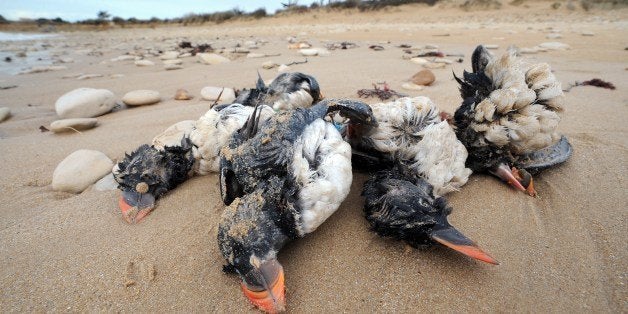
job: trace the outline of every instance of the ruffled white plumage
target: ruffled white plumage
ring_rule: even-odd
[[[434,186],[434,193],[439,196],[458,189],[467,182],[471,170],[465,167],[467,152],[464,146],[457,138],[453,130],[446,121],[441,121],[439,111],[428,97],[415,97],[413,98],[401,98],[392,102],[371,105],[374,115],[379,123],[378,127],[369,130],[357,139],[366,146],[391,155],[395,159],[403,161],[418,175]]]

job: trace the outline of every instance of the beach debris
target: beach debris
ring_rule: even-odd
[[[178,48],[184,49],[189,52],[193,56],[194,56],[199,53],[212,52],[214,51],[213,47],[209,44],[201,44],[194,46],[193,46],[191,42],[187,41],[183,41],[178,44]]]
[[[185,89],[179,88],[181,89],[177,89],[177,90],[175,93],[174,99],[177,100],[189,100],[193,98],[186,89]]]
[[[4,61],[8,63],[12,62],[12,58],[9,56],[8,56],[4,58]]]
[[[429,52],[420,53],[414,57],[445,57],[445,55],[443,52],[437,51],[427,51]]]
[[[52,186],[53,190],[75,193],[79,193],[109,173],[110,173],[114,163],[103,153],[98,151],[82,149],[74,152],[61,161],[53,172]]]
[[[134,62],[135,65],[140,67],[147,66],[151,66],[155,65],[155,63],[149,60],[138,60]]]
[[[388,84],[385,82],[381,83],[373,84],[374,89],[361,89],[357,91],[358,97],[363,98],[377,97],[381,100],[385,100],[389,99],[393,97],[406,97],[407,95],[399,93],[389,88]],[[381,88],[378,87],[378,84],[383,86]]]
[[[325,47],[329,50],[344,49],[348,49],[357,48],[358,46],[357,44],[350,42],[344,41],[342,42],[335,42],[326,44]]]
[[[227,63],[231,62],[231,60],[223,56],[213,53],[199,53],[197,54],[199,61],[203,64],[214,65],[218,64]]]
[[[0,86],[0,90],[5,90],[9,89],[16,88],[19,86],[17,85],[9,85],[5,86]]]
[[[98,191],[113,191],[117,190],[118,184],[115,180],[112,173],[110,173],[105,176],[96,182],[92,187],[93,190]]]
[[[41,124],[39,128],[40,132],[44,133],[42,132],[49,132],[50,130],[44,126],[42,125]]]
[[[581,82],[577,82],[577,81],[569,86],[568,88],[563,90],[563,91],[568,92],[574,87],[581,86],[592,86],[613,90],[617,89],[616,88],[613,83],[609,82],[603,80],[598,78],[593,79]]]
[[[49,130],[55,133],[59,133],[71,131],[77,131],[90,129],[96,126],[99,121],[95,118],[72,118],[70,119],[65,119],[53,121],[50,125]]]
[[[7,107],[1,107],[0,110],[0,122],[1,122],[9,118],[11,114],[10,109]]]
[[[208,86],[203,88],[200,92],[202,99],[212,101],[219,101],[223,103],[231,103],[236,98],[234,89],[231,88],[221,87]]]
[[[413,47],[409,44],[401,44],[396,47],[398,48],[407,49]]]
[[[369,46],[369,48],[375,51],[380,51],[384,50],[384,47],[380,45],[373,45]]]
[[[413,84],[427,86],[432,84],[435,80],[435,76],[432,71],[428,70],[429,69],[424,69],[414,74],[410,80]]]
[[[154,90],[135,90],[127,93],[122,97],[122,101],[127,105],[132,106],[137,106],[148,105],[156,103],[160,101],[161,97],[159,92]]]
[[[113,109],[115,105],[115,95],[110,91],[105,89],[79,88],[65,94],[58,99],[55,104],[55,109],[59,117],[64,118],[89,118],[98,116],[107,113]]]

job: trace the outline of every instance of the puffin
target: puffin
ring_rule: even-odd
[[[404,163],[415,176],[422,178],[432,185],[436,194],[440,196],[457,190],[467,182],[472,171],[464,166],[467,158],[467,151],[465,147],[458,139],[452,127],[443,119],[440,111],[428,97],[406,97],[385,103],[378,103],[371,105],[374,115],[378,122],[377,127],[362,125],[349,125],[346,129],[345,136],[348,142],[352,144],[354,164],[359,171],[374,172],[378,170],[389,169],[399,163]]]
[[[257,112],[253,113],[243,128],[234,134],[229,143],[222,148],[220,166],[220,189],[225,208],[222,214],[217,236],[219,248],[226,261],[223,271],[238,274],[243,292],[250,302],[260,309],[270,313],[279,312],[285,310],[285,277],[283,269],[277,258],[277,254],[286,243],[311,233],[336,211],[349,192],[352,180],[351,148],[334,125],[325,119],[330,113],[337,113],[350,120],[350,124],[364,124],[373,126],[377,124],[370,107],[359,101],[340,99],[326,99],[309,108],[297,108],[293,110],[277,113],[264,123],[260,123]]]
[[[393,238],[404,241],[413,247],[425,247],[437,244],[441,244],[465,255],[490,264],[499,265],[497,261],[449,223],[447,217],[453,211],[444,197],[435,196],[433,185],[426,180],[417,176],[402,163],[398,163],[392,168],[380,171],[369,178],[364,184],[362,194],[365,198],[364,213],[372,229],[381,236]]]
[[[233,103],[214,106],[196,121],[182,121],[172,126],[153,139],[152,145],[142,145],[130,154],[125,154],[125,158],[114,166],[112,172],[122,192],[118,203],[124,219],[131,224],[138,223],[154,209],[156,199],[173,189],[193,175],[203,175],[218,172],[220,159],[219,154],[220,150],[229,140],[232,134],[241,128],[256,108],[262,123],[276,111],[310,107],[321,99],[320,87],[314,77],[301,73],[282,73],[267,87],[258,72],[257,87],[240,93]]]
[[[275,111],[284,110],[290,110],[296,108],[307,108],[317,103],[323,98],[317,80],[312,76],[298,72],[291,72],[283,73],[278,76],[267,86],[258,72],[258,79],[255,88],[250,89],[239,92],[234,102],[254,107],[258,104],[265,104],[271,106]]]
[[[461,96],[463,100],[453,117],[457,136],[467,149],[469,155],[465,165],[475,172],[487,172],[507,182],[516,188],[533,196],[537,194],[533,184],[532,175],[566,161],[572,154],[572,148],[566,137],[558,133],[557,129],[560,119],[559,113],[563,110],[565,97],[560,84],[547,63],[527,64],[517,56],[516,50],[513,46],[500,58],[495,57],[481,44],[472,53],[472,72],[464,71],[462,78],[453,75],[459,84]]]
[[[233,133],[240,129],[256,109],[251,107],[238,104],[214,106],[196,121],[182,121],[170,127],[153,139],[151,145],[145,144],[129,154],[125,154],[124,158],[113,167],[112,172],[119,188],[122,192],[118,202],[123,217],[127,222],[132,224],[140,222],[154,209],[156,200],[194,175],[203,175],[219,172],[219,151],[229,140]],[[269,106],[259,105],[256,111],[263,122],[275,113]]]

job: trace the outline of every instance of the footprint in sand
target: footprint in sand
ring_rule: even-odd
[[[149,284],[155,281],[157,274],[156,268],[154,264],[147,262],[142,259],[134,259],[136,260],[131,260],[127,263],[125,273],[122,279],[123,285],[131,297],[132,296],[138,296],[141,292],[147,288]]]

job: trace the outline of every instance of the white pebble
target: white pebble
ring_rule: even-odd
[[[209,86],[203,88],[200,93],[202,98],[206,100],[213,101],[219,100],[223,103],[231,103],[235,98],[235,91],[231,88],[227,88],[217,87]],[[222,94],[219,93],[221,93],[222,90]]]
[[[161,100],[160,94],[158,91],[150,90],[136,90],[127,93],[123,96],[122,100],[126,105],[135,106],[147,105],[156,103]]]
[[[111,91],[103,89],[83,88],[79,88],[65,94],[58,99],[55,104],[56,114],[62,118],[90,118],[104,114],[112,110],[115,105],[115,96]]]
[[[113,166],[113,162],[106,155],[99,151],[82,149],[74,152],[61,161],[54,171],[52,182],[52,188],[57,191],[62,191],[74,193],[78,193],[84,190],[90,185],[111,172]]]
[[[96,126],[99,121],[95,118],[73,118],[71,119],[65,119],[53,121],[50,125],[50,130],[55,133],[66,132],[76,130],[84,130],[92,128]]]

